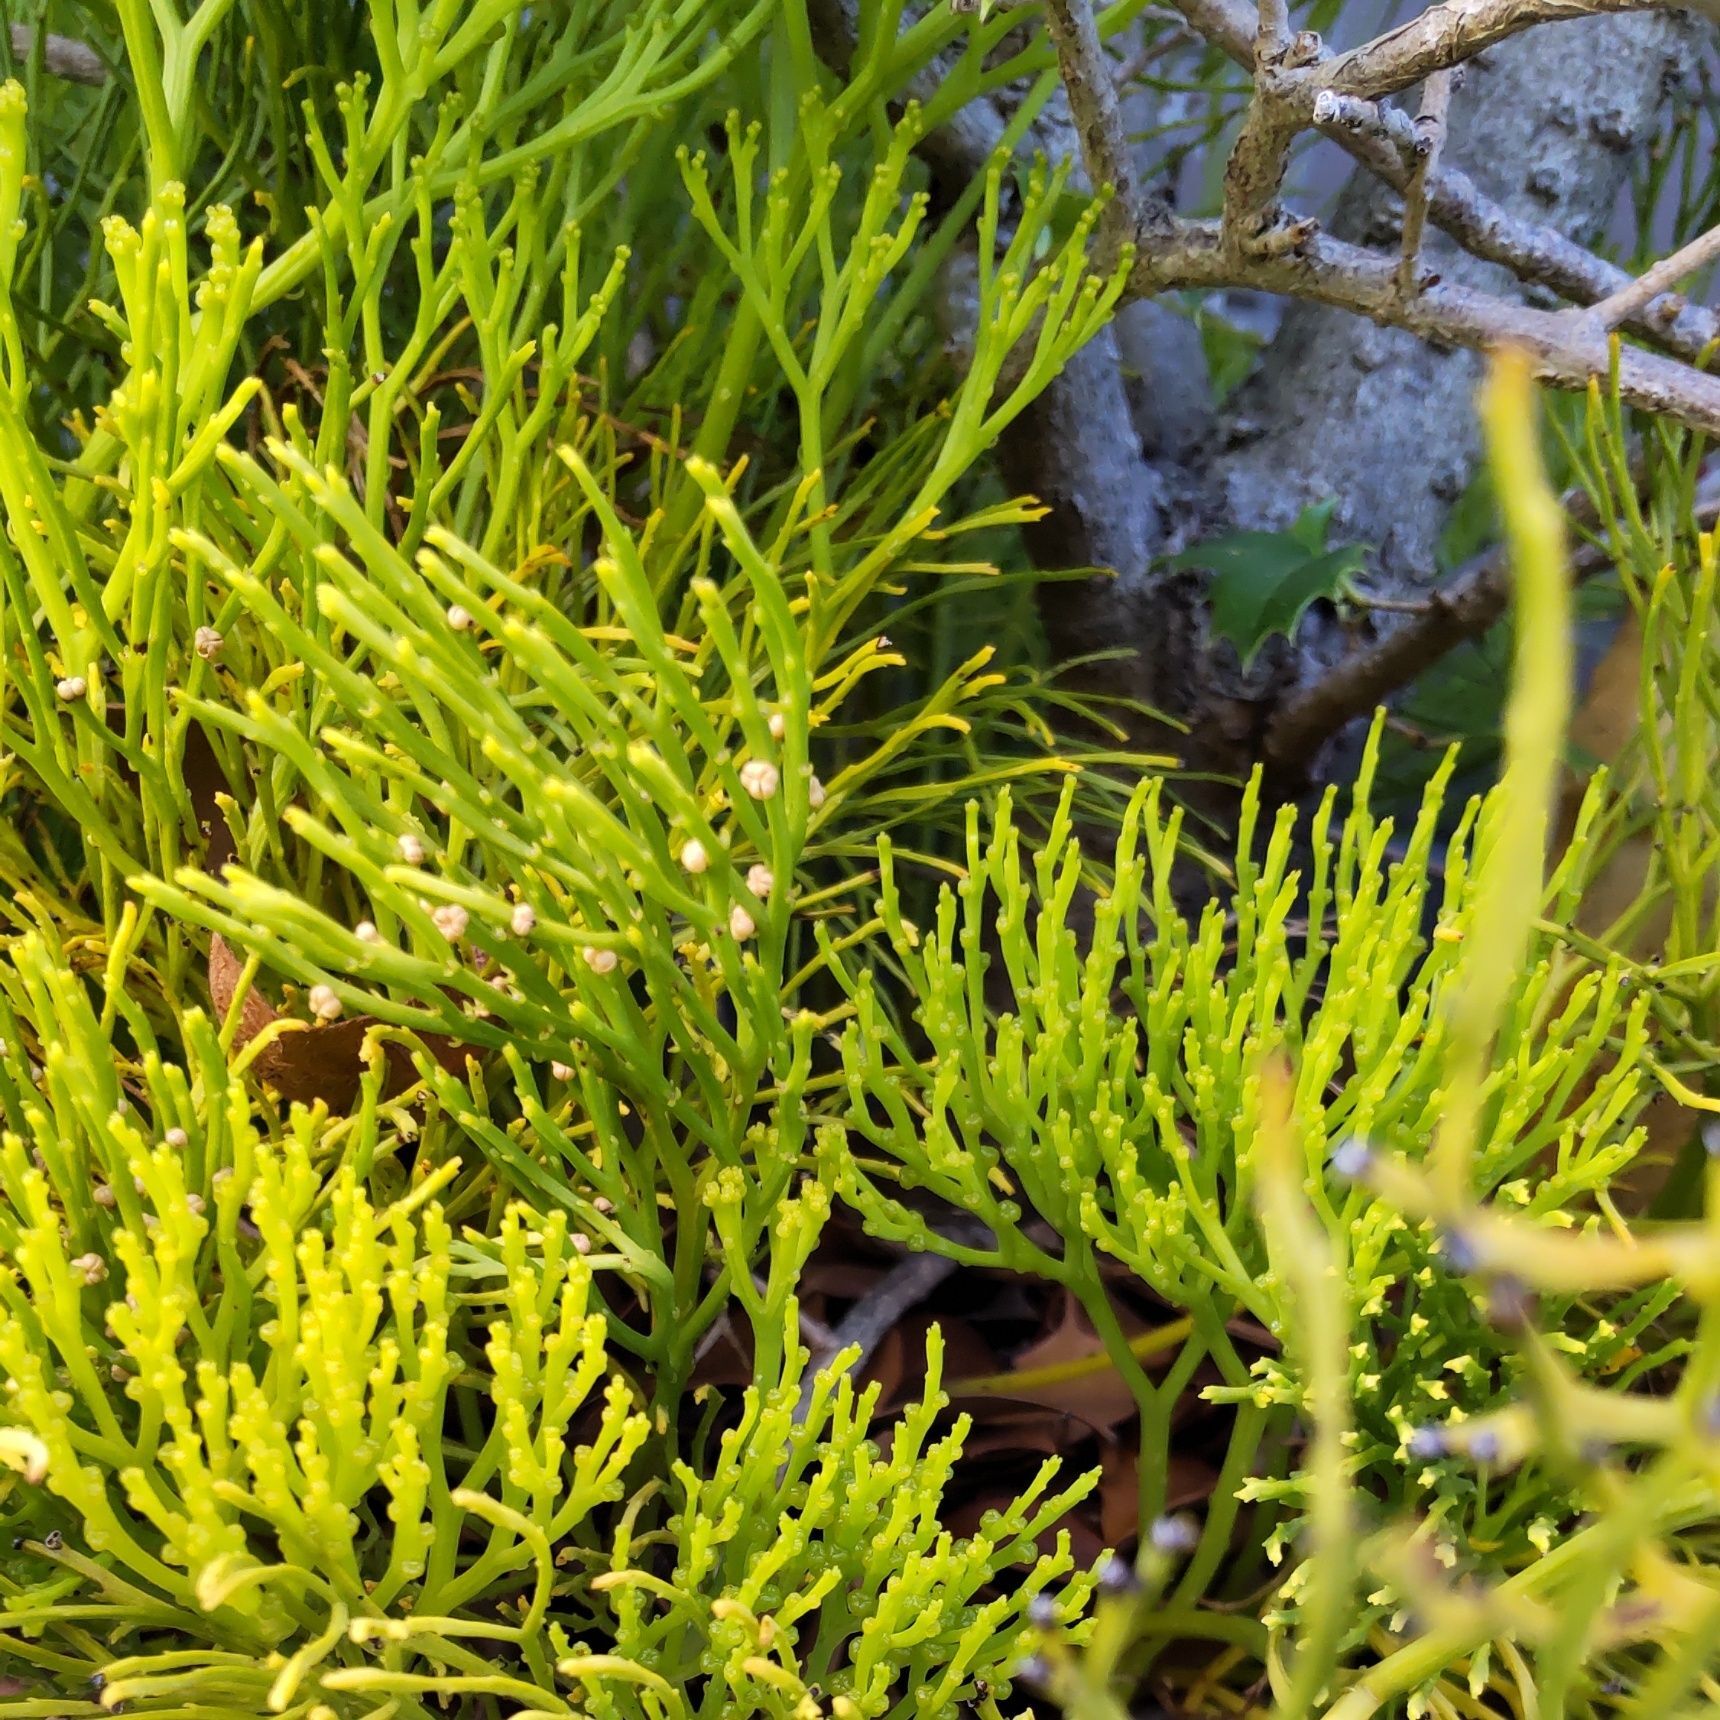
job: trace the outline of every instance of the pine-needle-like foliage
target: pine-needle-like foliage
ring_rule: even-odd
[[[999,494],[983,463],[995,440],[1107,320],[1129,259],[1094,260],[1098,207],[1058,172],[993,169],[934,214],[913,146],[976,94],[1036,76],[1008,144],[1050,90],[1050,50],[1014,21],[870,4],[841,79],[818,63],[800,3],[322,5],[124,0],[89,48],[124,77],[61,88],[32,60],[0,95],[0,1507],[0,1719],[99,1713],[334,1720],[1025,1715],[1044,1695],[1110,1713],[1148,1663],[1187,1699],[1240,1713],[1261,1678],[1284,1714],[1527,1711],[1659,1715],[1713,1693],[1717,1200],[1688,1168],[1666,1225],[1620,1210],[1657,1093],[1698,1105],[1712,1011],[1712,538],[1690,549],[1687,494],[1669,482],[1661,516],[1609,514],[1648,642],[1639,774],[1591,790],[1544,886],[1541,861],[1565,698],[1563,569],[1543,512],[1519,527],[1525,635],[1506,782],[1444,834],[1441,771],[1400,842],[1360,782],[1301,821],[1247,796],[1225,898],[1185,912],[1189,843],[1162,760],[1115,757],[1099,708],[1059,741],[1066,705],[1007,631],[995,556],[1037,506]],[[814,1369],[799,1291],[837,1202],[883,1243],[1062,1288],[1084,1309],[1139,1410],[1139,1561],[1080,1566],[1068,1522],[1098,1482],[1058,1464],[958,1535],[951,1503],[971,1427],[950,1409],[935,1335],[915,1402],[892,1414],[842,1351]],[[1622,954],[1628,928],[1577,925],[1596,871],[1646,827],[1656,855],[1629,919],[1667,918],[1664,960]],[[1167,1514],[1178,1413],[1198,1399],[1230,1430],[1199,1529]],[[977,258],[977,307],[959,371],[945,363],[931,288],[958,243]],[[1500,383],[1496,457],[1532,489],[1525,400]],[[1597,403],[1592,482],[1618,496],[1617,435]],[[728,1387],[699,1370],[725,1337],[751,1377]],[[1143,1342],[1118,1313],[1126,1297],[1164,1313]]]

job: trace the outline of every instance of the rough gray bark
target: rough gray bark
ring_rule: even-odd
[[[1161,450],[1141,450],[1157,495],[1165,546],[1236,527],[1282,528],[1310,504],[1336,500],[1335,534],[1378,547],[1382,594],[1413,598],[1437,578],[1436,550],[1450,508],[1473,474],[1479,446],[1472,404],[1481,358],[1319,303],[1297,302],[1290,309],[1260,368],[1204,447],[1183,454],[1168,474]],[[1690,40],[1690,19],[1649,13],[1558,22],[1500,43],[1470,67],[1452,103],[1446,161],[1509,218],[1560,230],[1581,245],[1592,240],[1614,205],[1634,151],[1645,144]],[[1126,671],[1113,667],[1101,687],[1165,711],[1188,726],[1179,749],[1194,767],[1237,774],[1263,756],[1279,773],[1280,791],[1292,793],[1317,761],[1285,757],[1269,744],[1275,714],[1370,635],[1342,630],[1331,615],[1312,615],[1294,645],[1270,647],[1246,676],[1227,647],[1206,645],[1200,582],[1155,571],[1135,533],[1122,542],[1128,556],[1090,554],[1111,541],[1105,522],[1064,504],[1067,558],[1116,568],[1115,583],[1046,589],[1047,628],[1053,640],[1073,647],[1129,639],[1137,653]],[[1404,226],[1404,198],[1360,168],[1339,199],[1334,235],[1389,255]],[[1431,232],[1422,241],[1423,266],[1448,283],[1509,296],[1509,274]],[[1057,561],[1059,544],[1047,528],[1034,547],[1041,560]],[[1011,477],[1031,487],[1030,461],[1012,461]],[[1077,478],[1062,478],[1061,494],[1086,494]],[[1163,745],[1164,733],[1145,728],[1142,742]]]
[[[1221,516],[1242,524],[1281,528],[1308,504],[1337,497],[1336,530],[1377,547],[1389,584],[1411,591],[1433,581],[1436,549],[1449,509],[1472,475],[1479,445],[1472,404],[1482,362],[1474,352],[1440,351],[1404,331],[1379,326],[1319,305],[1294,304],[1255,381],[1244,389],[1225,427],[1233,447],[1220,463]],[[1601,229],[1615,204],[1633,152],[1649,141],[1666,86],[1687,46],[1682,23],[1665,15],[1643,15],[1555,23],[1500,44],[1475,66],[1453,98],[1448,156],[1487,194],[1513,215],[1549,222],[1587,245]],[[1389,250],[1403,222],[1403,198],[1359,171],[1344,192],[1332,229],[1341,237]],[[1436,235],[1425,243],[1426,262],[1444,278],[1500,293],[1510,289],[1507,274]]]
[[[1478,448],[1471,405],[1481,352],[1506,342],[1524,348],[1547,379],[1578,388],[1608,371],[1607,330],[1625,325],[1638,342],[1624,350],[1618,375],[1624,399],[1720,435],[1720,380],[1695,364],[1716,319],[1671,289],[1720,243],[1703,242],[1635,283],[1589,248],[1704,23],[1657,0],[1449,0],[1336,54],[1309,32],[1292,34],[1280,0],[1170,0],[1195,36],[1251,69],[1250,109],[1228,161],[1223,221],[1179,218],[1128,143],[1140,120],[1118,105],[1116,45],[1100,41],[1091,0],[1046,0],[1067,100],[1034,126],[1033,146],[1081,156],[1087,183],[1119,187],[1104,224],[1105,249],[1134,237],[1133,303],[1012,428],[999,451],[1008,482],[1051,505],[1030,541],[1041,565],[1115,570],[1086,583],[1048,582],[1042,604],[1052,647],[1063,656],[1134,655],[1084,673],[1085,682],[1186,723],[1179,749],[1194,768],[1235,774],[1265,756],[1291,793],[1315,761],[1271,744],[1276,728],[1319,741],[1317,714],[1342,709],[1344,700],[1309,701],[1335,665],[1374,644],[1374,629],[1315,614],[1294,643],[1271,646],[1245,676],[1228,647],[1208,648],[1200,576],[1162,572],[1162,552],[1237,526],[1282,527],[1312,502],[1335,501],[1337,533],[1376,546],[1382,597],[1416,596],[1432,585],[1444,519],[1471,476]],[[1195,331],[1154,296],[1173,290],[1253,289],[1294,301],[1256,377],[1215,425]],[[1291,141],[1317,128],[1361,162],[1330,231],[1281,204]],[[1007,114],[1007,98],[976,104],[921,151],[952,188],[971,180]],[[856,0],[814,0],[820,31],[840,65],[852,46]],[[1525,302],[1536,284],[1564,297],[1570,310]],[[1144,721],[1134,735],[1143,745],[1166,745],[1165,727]],[[965,300],[956,271],[950,312],[959,326]]]

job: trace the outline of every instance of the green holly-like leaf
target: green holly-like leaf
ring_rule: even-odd
[[[1307,508],[1287,531],[1281,532],[1244,531],[1211,539],[1167,559],[1169,567],[1206,569],[1214,575],[1209,594],[1211,626],[1214,635],[1233,644],[1246,669],[1267,639],[1276,634],[1291,637],[1307,609],[1316,599],[1345,596],[1352,580],[1366,565],[1366,550],[1358,544],[1326,549],[1325,544],[1334,504],[1328,503]]]

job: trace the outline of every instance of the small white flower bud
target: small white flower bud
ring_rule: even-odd
[[[211,1181],[212,1187],[219,1189],[231,1181],[234,1174],[232,1166],[224,1166],[219,1168],[212,1174]]]
[[[743,942],[753,937],[756,931],[756,924],[750,913],[742,905],[736,904],[731,908],[728,923],[731,935],[739,942]]]
[[[826,798],[826,791],[819,778],[815,775],[809,779],[808,788],[808,802],[810,807],[815,810],[823,806]]]
[[[458,604],[448,606],[446,617],[449,626],[456,632],[466,631],[472,626],[473,618],[470,612]]]
[[[757,800],[768,800],[776,793],[780,782],[780,774],[776,766],[767,760],[753,759],[742,765],[739,773],[742,786],[751,797]]]
[[[599,1214],[607,1216],[614,1213],[614,1204],[608,1197],[599,1195],[593,1201],[593,1207]]]
[[[69,1262],[70,1266],[82,1279],[86,1286],[95,1286],[105,1281],[108,1276],[108,1264],[101,1255],[91,1252],[76,1257]]]
[[[197,655],[207,661],[211,661],[219,655],[224,645],[224,637],[219,630],[211,626],[201,626],[194,632],[193,645]]]
[[[188,1136],[186,1131],[182,1128],[175,1126],[166,1130],[163,1137],[164,1143],[169,1147],[175,1150],[183,1150],[188,1144]]]
[[[689,840],[681,849],[680,864],[689,874],[698,875],[704,873],[709,865],[709,855],[703,843],[695,838]]]
[[[574,1071],[572,1067],[562,1062],[556,1061],[551,1064],[551,1075],[556,1079],[564,1082],[571,1081],[574,1077]]]
[[[401,835],[397,840],[396,849],[401,860],[408,864],[415,865],[421,864],[425,857],[425,850],[422,840],[414,833],[408,832]]]
[[[361,920],[354,928],[354,936],[362,943],[369,945],[375,945],[381,943],[381,936],[375,924],[368,920]]]
[[[770,714],[768,721],[768,730],[773,739],[780,740],[784,738],[787,728],[787,721],[785,716],[782,712],[778,711]]]
[[[591,1252],[592,1244],[589,1236],[581,1232],[571,1232],[570,1241],[576,1252],[581,1255],[586,1255]]]
[[[70,703],[82,699],[87,692],[87,682],[83,676],[73,675],[58,680],[56,684],[56,693],[60,701]]]
[[[95,1204],[105,1209],[112,1209],[116,1203],[116,1197],[111,1187],[104,1183],[97,1183],[92,1192],[92,1198]]]
[[[761,863],[752,865],[746,875],[746,884],[749,891],[761,901],[767,899],[771,894],[774,884],[774,875],[768,867]]]
[[[599,975],[605,975],[614,971],[618,964],[617,953],[611,949],[595,946],[588,946],[581,951],[583,959],[590,970]]]
[[[455,903],[447,903],[434,910],[431,917],[438,930],[452,943],[464,935],[469,924],[469,913],[463,906]]]
[[[523,938],[529,936],[536,927],[536,918],[535,911],[529,903],[521,902],[514,907],[510,920],[511,931],[517,937]]]
[[[308,1003],[311,1011],[320,1021],[331,1022],[338,1019],[342,1013],[343,1007],[339,998],[331,987],[325,984],[317,984],[312,987],[308,995]]]
[[[192,1215],[200,1216],[206,1211],[206,1204],[204,1198],[200,1193],[193,1191],[187,1194],[186,1203],[187,1209]]]

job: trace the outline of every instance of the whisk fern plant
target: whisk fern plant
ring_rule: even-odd
[[[1008,137],[1031,125],[1051,86],[1049,49],[1013,40],[1018,20],[871,4],[842,79],[817,65],[805,9],[716,0],[520,7],[379,0],[294,21],[240,0],[120,7],[108,52],[136,95],[109,189],[43,213],[33,158],[98,97],[0,89],[0,1528],[0,1719],[103,1713],[336,1720],[1024,1715],[1046,1699],[1108,1703],[1146,1662],[1183,1691],[1270,1685],[1286,1713],[1466,1712],[1523,1684],[1645,1717],[1708,1687],[1714,1482],[1713,1219],[1637,1228],[1614,1199],[1655,1092],[1696,1093],[1710,996],[1694,795],[1715,548],[1688,592],[1660,574],[1647,521],[1623,521],[1679,744],[1647,755],[1655,796],[1597,783],[1544,887],[1537,843],[1557,726],[1556,568],[1514,746],[1540,772],[1449,819],[1441,770],[1401,840],[1370,809],[1370,772],[1301,821],[1247,792],[1224,896],[1191,918],[1179,905],[1192,851],[1163,761],[1055,736],[1037,667],[963,607],[1038,504],[999,495],[983,457],[1115,308],[1130,258],[1092,259],[1098,209],[1060,170],[992,168],[952,207],[933,207],[913,146],[975,95],[1033,76]],[[957,1533],[969,1423],[951,1415],[935,1333],[916,1402],[892,1406],[840,1346],[814,1362],[800,1293],[839,1203],[882,1243],[1061,1288],[1084,1310],[1139,1412],[1138,1559],[1076,1557],[1078,1510],[1100,1483],[1053,1460]],[[1658,819],[1676,938],[1662,964],[1622,960],[1571,924],[1593,870],[1637,818]],[[1197,1401],[1229,1431],[1198,1525],[1169,1515],[1179,1414]],[[958,244],[976,254],[978,311],[959,375],[944,363],[931,286]],[[321,20],[337,71],[256,96],[257,75]],[[1142,1348],[1125,1316],[1152,1307],[1174,1338]]]

